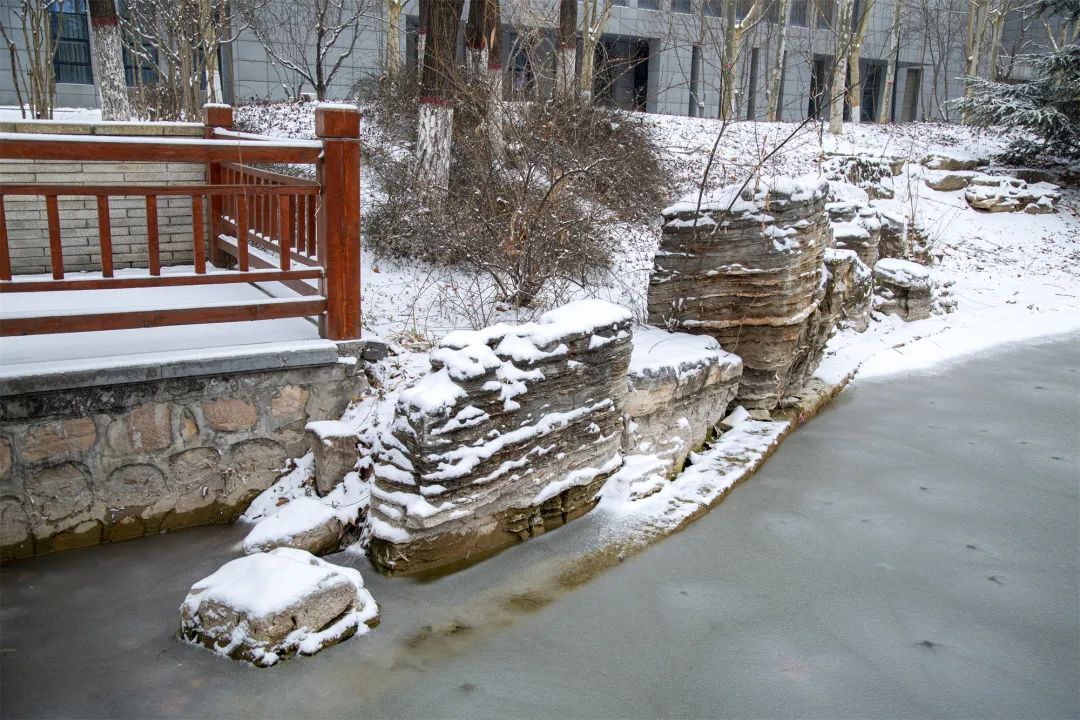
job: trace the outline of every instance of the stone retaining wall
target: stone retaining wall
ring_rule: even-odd
[[[132,163],[0,160],[0,183],[21,184],[200,184],[205,182],[205,165],[183,163]],[[47,221],[44,198],[10,196],[4,199],[13,273],[18,274],[44,273],[50,271]],[[93,197],[62,197],[58,200],[65,271],[100,271],[101,263],[97,224],[97,204]],[[180,123],[173,124],[115,123],[86,124],[55,121],[0,122],[0,132],[102,136],[133,136],[203,137],[202,124]],[[114,267],[145,267],[148,260],[145,199],[141,197],[110,198],[110,216]],[[160,197],[158,201],[159,238],[161,263],[167,265],[191,264],[193,235],[190,197]]]
[[[234,520],[253,497],[273,483],[288,459],[306,452],[304,426],[310,420],[336,419],[368,385],[359,363],[336,362],[322,365],[172,379],[0,397],[0,559],[4,560],[148,534],[179,527]]]

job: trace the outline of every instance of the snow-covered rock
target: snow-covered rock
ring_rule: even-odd
[[[961,190],[968,187],[976,173],[972,171],[928,171],[923,174],[923,179],[926,185],[932,189],[944,192],[949,192]]]
[[[712,336],[667,332],[655,327],[639,326],[634,330],[632,355],[628,371],[629,392],[626,409],[629,420],[623,442],[626,455],[654,453],[664,465],[664,471],[669,475],[680,471],[689,453],[700,449],[736,394],[743,363],[738,356],[724,351]]]
[[[322,555],[338,550],[343,532],[343,525],[333,508],[315,499],[300,497],[286,503],[274,514],[258,523],[249,533],[243,543],[244,553],[249,554],[269,551],[281,547],[301,549],[316,555]]]
[[[843,328],[852,328],[861,333],[868,327],[873,285],[872,274],[870,270],[860,259],[854,250],[829,248],[824,252],[824,260],[827,271],[824,296],[821,305],[822,313],[832,318],[836,326]]]
[[[595,503],[595,494],[605,479],[622,465],[621,440],[631,342],[631,314],[626,309],[602,301],[586,300],[568,304],[523,325],[500,324],[477,331],[459,331],[448,334],[430,354],[431,370],[399,395],[393,421],[376,448],[370,509],[371,539],[370,555],[380,570],[390,573],[415,572],[483,555],[538,534],[587,512]]]
[[[986,160],[966,151],[956,150],[936,150],[922,157],[921,164],[932,170],[953,171],[973,171],[979,167],[988,164]]]
[[[975,177],[965,192],[965,199],[972,208],[987,212],[1024,212],[1028,214],[1045,214],[1054,212],[1056,202],[1060,198],[1059,187],[1051,183],[1041,182],[1030,184],[1017,178],[984,175]]]
[[[378,608],[356,570],[332,565],[302,550],[279,548],[268,553],[250,555],[228,562],[214,573],[193,585],[181,607],[181,634],[189,643],[201,645],[220,655],[250,662],[261,667],[269,666],[297,652],[308,655],[376,626],[379,619]]]
[[[907,321],[918,320],[928,318],[932,314],[934,298],[934,285],[927,267],[902,259],[890,258],[881,260],[876,264],[873,271],[875,292],[874,309],[882,313],[896,315]]]
[[[340,421],[309,422],[305,427],[308,444],[314,456],[315,487],[319,495],[325,496],[344,480],[347,474],[355,470],[358,459],[356,430],[349,425]]]
[[[826,160],[822,168],[823,175],[831,181],[840,181],[852,184],[866,192],[870,199],[895,197],[893,177],[899,174],[904,164],[902,159],[887,157],[877,157],[861,155],[837,155]]]
[[[824,210],[829,183],[817,175],[797,179],[781,178],[743,189],[738,184],[706,196],[698,211],[694,196],[665,210],[662,236],[650,281],[648,299],[650,325],[713,336],[725,350],[741,356],[744,366],[737,397],[748,408],[772,408],[787,389],[801,386],[813,373],[832,328],[822,324],[818,308],[824,289],[823,252],[829,241],[828,219]]]

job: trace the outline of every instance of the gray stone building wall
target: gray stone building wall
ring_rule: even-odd
[[[23,184],[200,184],[205,182],[205,165],[177,163],[131,163],[0,160],[0,183]],[[13,272],[18,275],[50,272],[48,229],[44,198],[9,196],[4,199]],[[101,267],[97,207],[95,197],[61,197],[59,201],[60,221],[65,271],[100,271]],[[148,257],[146,207],[144,197],[110,197],[110,218],[114,267],[146,267]],[[202,137],[203,127],[197,124],[158,124],[118,123],[91,125],[50,121],[0,122],[0,132],[105,135],[159,135]],[[193,256],[192,210],[190,197],[158,197],[159,248],[162,266],[191,264]]]

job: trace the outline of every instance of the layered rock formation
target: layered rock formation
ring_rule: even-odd
[[[934,302],[934,285],[927,267],[901,259],[883,259],[874,266],[874,280],[875,292],[874,309],[882,313],[896,315],[907,321],[918,320],[928,318],[932,314]]]
[[[261,667],[267,667],[298,652],[307,656],[377,625],[379,621],[378,608],[357,570],[332,565],[301,550],[281,548],[270,552],[246,556],[227,563],[214,573],[193,585],[181,608],[181,636],[190,643],[201,645],[220,655],[246,661]]]
[[[827,323],[843,328],[850,328],[860,332],[866,330],[869,324],[873,287],[873,277],[871,271],[859,258],[853,250],[829,248],[825,251],[824,260],[827,272],[823,297],[821,304],[821,312]]]
[[[1054,212],[1056,202],[1060,197],[1058,185],[1042,182],[1029,184],[1017,178],[976,175],[965,192],[965,200],[974,209],[989,212],[1022,212],[1030,214],[1045,214]]]
[[[651,325],[714,336],[723,348],[740,356],[745,364],[737,398],[747,407],[772,408],[789,389],[800,387],[813,373],[832,328],[823,322],[818,308],[824,288],[823,252],[830,236],[825,206],[828,182],[816,178],[782,179],[745,188],[730,186],[703,198],[699,208],[696,197],[663,210],[664,228],[649,287],[648,310]]]
[[[901,172],[905,161],[899,158],[879,157],[868,157],[857,155],[835,155],[824,162],[822,169],[824,176],[829,180],[849,183],[866,191],[872,199],[894,197],[895,193],[893,178]]]
[[[628,372],[629,395],[626,408],[628,420],[623,446],[627,454],[654,454],[663,462],[663,473],[670,476],[681,470],[689,453],[700,449],[736,395],[743,364],[739,357],[723,350],[715,339],[709,336],[667,332],[653,327],[639,327],[634,329],[633,350]]]
[[[870,267],[877,262],[882,234],[882,222],[879,209],[870,205],[868,193],[852,184],[840,181],[829,181],[829,201],[826,206],[833,234],[834,243],[837,248],[853,250],[863,263]]]
[[[622,464],[621,441],[631,346],[630,312],[602,301],[580,301],[550,312],[536,322],[517,326],[501,324],[483,330],[451,333],[431,353],[431,371],[400,395],[391,431],[384,434],[376,451],[370,511],[372,537],[369,555],[382,572],[408,574],[483,556],[583,515],[595,505],[598,487]]]

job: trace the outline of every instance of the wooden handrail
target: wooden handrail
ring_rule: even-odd
[[[57,160],[80,162],[96,161],[115,162],[169,162],[201,164],[215,162],[248,163],[284,163],[311,164],[319,162],[320,148],[306,143],[282,143],[239,140],[163,139],[139,139],[107,138],[72,136],[67,139],[58,139],[53,135],[29,135],[13,133],[0,133],[0,159]]]
[[[0,184],[0,196],[45,196],[49,195],[77,197],[82,196],[98,196],[141,197],[149,195],[160,196],[178,196],[207,195],[216,196],[241,194],[254,195],[318,195],[319,187],[317,183],[298,185],[241,184],[221,185],[200,184],[182,185],[138,185],[126,184],[104,185],[54,184]]]

